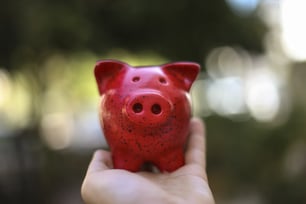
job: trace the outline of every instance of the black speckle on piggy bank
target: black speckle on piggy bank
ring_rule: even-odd
[[[191,113],[189,97],[188,93],[192,84],[197,76],[200,68],[198,64],[187,62],[181,62],[171,63],[159,66],[134,67],[122,62],[110,60],[98,61],[95,67],[95,76],[101,97],[100,106],[100,123],[107,141],[111,149],[114,168],[125,169],[131,171],[138,171],[144,162],[150,162],[157,166],[160,171],[166,171],[171,172],[184,165],[184,148],[189,132],[189,124]]]

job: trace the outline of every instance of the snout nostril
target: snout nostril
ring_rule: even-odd
[[[158,104],[154,104],[151,108],[151,112],[154,114],[160,114],[162,110],[161,111],[161,106]]]
[[[142,112],[143,108],[142,104],[140,103],[135,103],[132,108],[134,109],[132,110],[136,113],[138,113]]]

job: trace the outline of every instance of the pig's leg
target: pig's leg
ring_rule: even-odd
[[[166,154],[161,156],[157,162],[154,162],[155,164],[161,172],[165,172],[164,171],[168,172],[172,172],[174,171],[185,164],[184,154],[182,149],[178,149],[167,153]]]
[[[134,172],[139,171],[140,168],[143,163],[143,162],[142,158],[137,157],[130,153],[126,152],[114,152],[113,155],[112,160],[113,158],[113,164],[115,169],[123,169]]]

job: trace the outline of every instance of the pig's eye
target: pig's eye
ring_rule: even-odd
[[[167,84],[167,80],[163,77],[160,77],[159,80],[160,83],[163,84]]]
[[[132,78],[133,83],[134,82],[138,82],[140,79],[140,77],[138,76],[136,76]]]

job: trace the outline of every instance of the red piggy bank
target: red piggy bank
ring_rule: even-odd
[[[100,122],[106,139],[110,147],[114,168],[124,169],[131,171],[139,171],[143,164],[148,162],[153,164],[161,171],[166,171],[171,172],[184,165],[184,146],[188,137],[191,112],[190,102],[188,93],[198,73],[200,68],[198,64],[187,62],[181,62],[171,63],[159,66],[134,67],[122,62],[110,60],[98,61],[95,67],[95,76],[101,98],[99,109]]]

